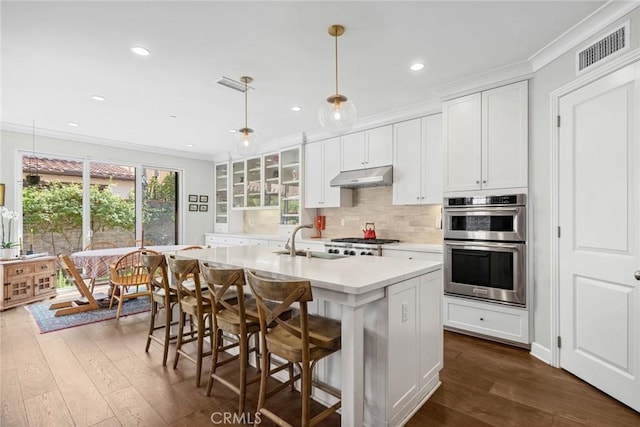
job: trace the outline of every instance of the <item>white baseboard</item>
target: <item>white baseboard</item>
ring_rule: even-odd
[[[551,349],[550,349],[539,344],[535,342],[531,344],[531,349],[530,354],[535,357],[544,362],[551,365],[552,363],[552,358]]]

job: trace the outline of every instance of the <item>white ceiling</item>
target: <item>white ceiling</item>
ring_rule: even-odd
[[[359,119],[434,99],[432,88],[479,73],[526,60],[606,2],[600,1],[366,1],[230,2],[214,1],[176,2],[159,1],[63,2],[1,1],[2,44],[2,126],[30,131],[34,119],[39,133],[54,132],[79,136],[91,141],[137,144],[191,152],[213,158],[231,150],[231,130],[244,126],[244,94],[215,84],[222,75],[238,80],[243,74],[255,78],[249,93],[249,123],[262,143],[318,129],[317,108],[334,90],[334,40],[326,33],[329,25],[338,23],[346,26],[346,34],[339,39],[340,91],[356,103]],[[136,44],[147,47],[152,55],[142,58],[131,53],[129,47]],[[419,60],[427,65],[422,72],[409,72],[409,66]],[[93,101],[91,95],[105,96],[106,102]],[[292,105],[303,106],[302,112],[293,113]]]

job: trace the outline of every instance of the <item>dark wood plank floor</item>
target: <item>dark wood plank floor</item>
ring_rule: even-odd
[[[161,348],[153,344],[149,353],[143,352],[148,313],[40,335],[24,307],[19,307],[0,314],[0,376],[1,426],[126,426],[131,425],[212,426],[210,418],[213,412],[233,412],[237,405],[236,397],[221,387],[215,388],[211,397],[206,397],[206,372],[200,389],[194,386],[194,365],[184,360],[176,370],[161,365]],[[640,426],[640,415],[564,371],[553,368],[532,357],[524,350],[452,333],[445,333],[445,367],[441,374],[442,386],[406,425],[411,426]],[[283,392],[274,404],[276,410],[283,411],[294,420],[299,415],[298,393]],[[248,408],[256,407],[257,385],[249,388]],[[339,416],[333,416],[321,425],[339,426]],[[234,365],[230,364],[227,373],[232,379]]]

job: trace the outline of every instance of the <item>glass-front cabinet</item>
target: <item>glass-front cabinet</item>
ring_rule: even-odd
[[[280,184],[279,186],[279,153],[269,154],[264,156],[264,182],[263,207],[278,207],[279,198],[278,200]]]
[[[228,207],[229,201],[228,197],[229,191],[229,163],[227,162],[215,165],[215,222],[216,226],[224,224],[228,224]]]
[[[257,157],[246,160],[246,203],[245,207],[261,207],[262,205],[261,199],[262,191],[262,157]]]
[[[242,208],[246,206],[245,181],[245,163],[244,159],[239,161],[234,161],[232,164],[232,208]]]
[[[300,224],[300,175],[301,177],[300,147],[285,150],[280,152],[280,223],[287,225],[295,225]]]

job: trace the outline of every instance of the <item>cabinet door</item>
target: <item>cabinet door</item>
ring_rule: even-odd
[[[246,206],[245,201],[245,161],[237,161],[232,163],[232,197],[233,195],[232,204],[232,208],[242,208]]]
[[[416,119],[398,123],[393,125],[394,129],[394,150],[393,173],[393,203],[402,205],[411,204],[417,204],[421,203],[421,182],[422,156],[420,155],[422,143],[421,130],[421,119]]]
[[[372,129],[367,131],[367,143],[365,149],[365,163],[364,167],[368,168],[391,165],[393,158],[393,127],[391,125],[381,127]]]
[[[352,190],[346,188],[330,186],[330,181],[338,175],[340,171],[340,155],[341,145],[340,138],[334,138],[323,141],[323,184],[324,199],[321,207],[345,207],[352,206]]]
[[[279,153],[265,155],[263,159],[264,169],[263,182],[262,186],[263,190],[263,207],[272,207],[277,208],[279,201],[279,170],[280,166],[279,157],[280,159]]]
[[[422,118],[422,180],[421,187],[422,191],[421,198],[421,202],[427,204],[441,204],[443,201],[443,183],[442,179],[443,169],[443,165],[442,151],[443,147],[442,134],[442,114],[437,114]]]
[[[482,92],[482,185],[483,189],[527,187],[528,131],[528,90],[527,81],[517,83]]]
[[[341,137],[341,170],[353,170],[365,168],[365,157],[366,153],[365,149],[366,141],[366,132],[358,132],[351,134],[345,135]]]
[[[228,222],[228,177],[229,164],[227,162],[218,164],[215,167],[215,224],[227,224]]]
[[[263,206],[262,197],[262,157],[257,157],[246,160],[246,207],[259,207]]]
[[[325,185],[328,185],[324,177],[323,146],[324,142],[318,142],[305,145],[305,165],[306,171],[304,187],[305,208],[321,208],[324,201],[324,194],[323,190]],[[340,138],[334,138],[339,141]]]
[[[443,138],[444,142],[443,161],[444,172],[443,177],[444,181],[443,186],[445,191],[455,191],[476,190],[481,188],[480,180],[481,174],[481,93],[476,93],[443,103]]]

